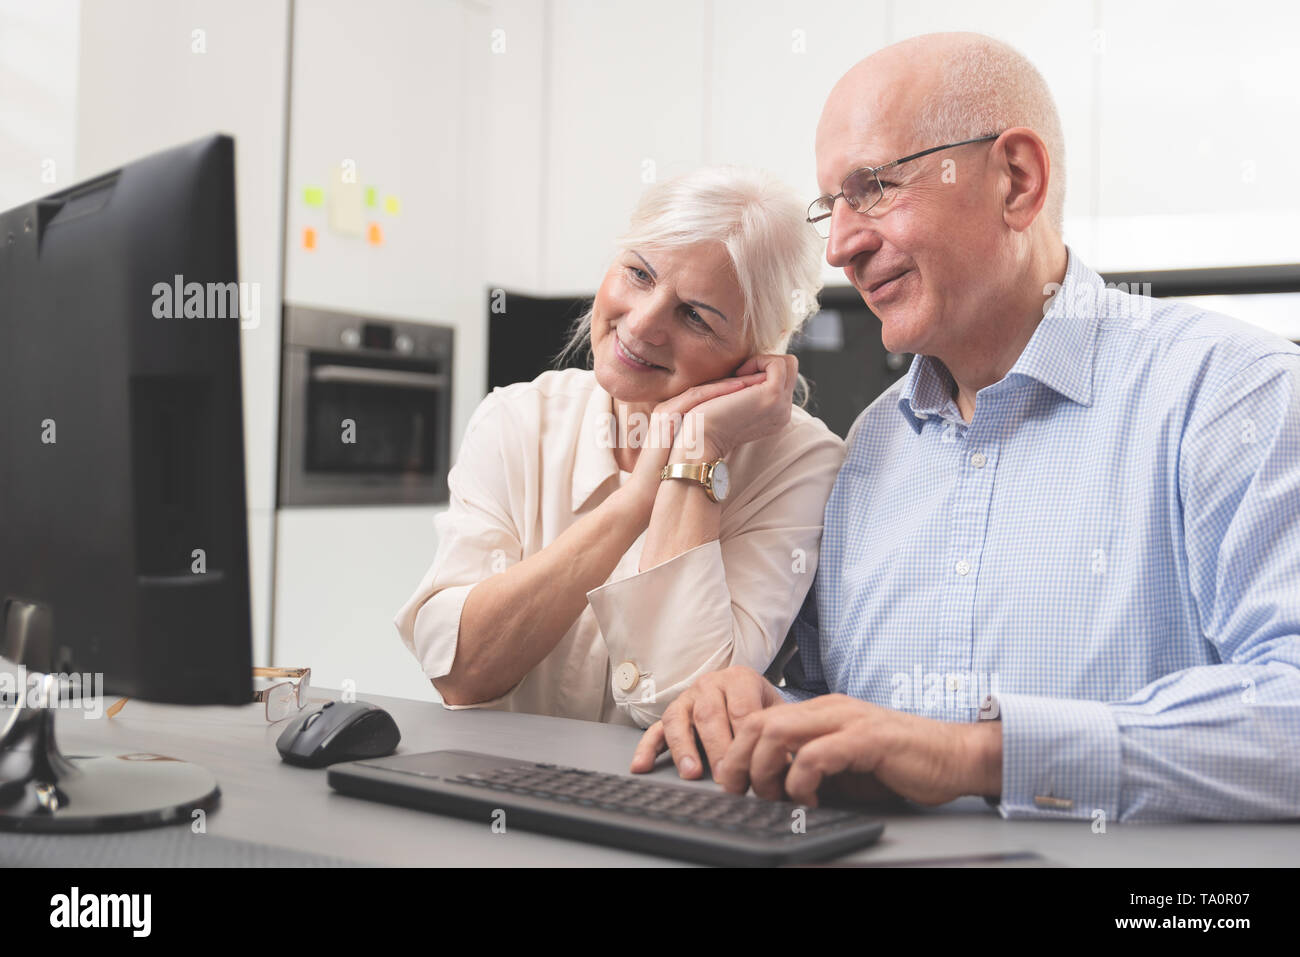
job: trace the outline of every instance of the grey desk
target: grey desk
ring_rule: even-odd
[[[61,711],[56,723],[64,753],[155,752],[199,763],[217,775],[223,794],[221,806],[207,818],[207,833],[287,850],[335,857],[362,864],[506,866],[664,866],[676,862],[519,831],[493,834],[487,822],[477,823],[344,796],[328,788],[324,772],[283,765],[273,745],[285,724],[267,725],[260,704],[236,708],[190,708],[156,705],[133,700],[113,719],[89,719],[76,711]],[[937,809],[889,815],[881,843],[836,863],[858,865],[1030,852],[1041,863],[1075,866],[1294,866],[1300,863],[1300,823],[1148,825],[1108,825],[1105,834],[1094,834],[1090,822],[1004,821],[980,799],[971,798]],[[453,748],[483,751],[625,774],[639,733],[633,729],[562,719],[484,711],[447,712],[437,704],[376,696],[361,696],[391,712],[402,732],[401,753]],[[664,780],[679,780],[667,765],[655,773]],[[314,688],[320,698],[334,693]]]

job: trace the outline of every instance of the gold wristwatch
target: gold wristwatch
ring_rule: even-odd
[[[710,500],[720,504],[728,495],[730,483],[729,471],[724,461],[720,458],[710,463],[675,463],[667,465],[661,470],[661,480],[673,478],[685,479],[702,485]]]

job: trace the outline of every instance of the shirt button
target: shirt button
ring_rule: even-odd
[[[963,576],[967,575],[971,571],[971,566],[969,562],[963,559],[957,562],[955,566],[955,570],[958,575]]]
[[[631,661],[625,661],[616,668],[614,675],[615,686],[622,692],[630,692],[639,683],[641,676],[636,666]]]
[[[977,452],[970,457],[970,463],[974,468],[979,469],[984,467],[987,461],[987,460],[984,454]]]
[[[949,675],[947,681],[947,686],[949,691],[956,691],[960,690],[961,680],[957,675]]]

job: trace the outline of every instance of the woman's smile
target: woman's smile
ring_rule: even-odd
[[[667,371],[664,367],[648,362],[627,348],[615,332],[615,354],[624,365],[639,371]]]

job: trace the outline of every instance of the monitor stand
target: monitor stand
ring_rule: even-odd
[[[213,811],[221,795],[214,775],[200,766],[157,754],[135,753],[67,757],[60,752],[55,739],[55,715],[62,693],[57,675],[27,673],[39,686],[30,693],[28,687],[19,687],[16,702],[6,702],[0,724],[0,831],[70,833],[127,830],[191,821],[196,810]]]

